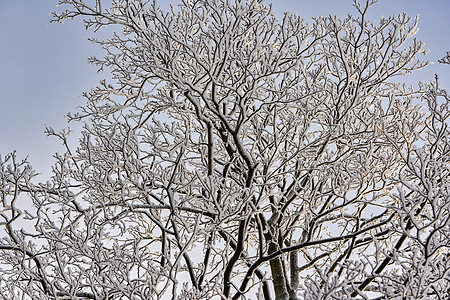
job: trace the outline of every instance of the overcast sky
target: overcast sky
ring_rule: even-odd
[[[80,21],[75,21],[49,25],[50,14],[55,8],[57,0],[0,0],[0,152],[1,156],[16,149],[20,158],[27,156],[36,170],[47,173],[52,163],[52,155],[62,149],[54,138],[47,138],[44,133],[45,125],[59,129],[69,126],[63,116],[70,111],[74,111],[75,107],[84,103],[84,99],[80,95],[96,85],[99,80],[108,75],[96,73],[95,67],[87,65],[86,58],[93,55],[101,56],[101,50],[85,39],[93,34],[85,30]],[[376,20],[382,15],[386,16],[405,12],[409,15],[420,15],[418,39],[424,41],[430,52],[425,59],[435,62],[450,50],[450,17],[450,0],[383,0],[371,11],[370,20]],[[341,17],[354,10],[351,0],[274,0],[273,11],[280,17],[284,11],[296,12],[309,21],[312,16],[335,14]],[[450,66],[437,63],[414,75],[414,81],[422,80],[427,81],[432,79],[434,73],[439,73],[445,87],[450,91]],[[159,1],[166,5],[168,1]]]

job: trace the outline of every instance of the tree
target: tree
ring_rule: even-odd
[[[341,299],[379,297],[383,299],[441,299],[450,292],[450,194],[449,96],[439,85],[438,77],[414,90],[399,82],[399,77],[428,65],[416,58],[425,51],[421,42],[411,39],[417,30],[417,20],[405,15],[382,18],[376,23],[367,20],[367,10],[378,1],[354,2],[355,14],[341,20],[333,16],[316,18],[309,25],[300,17],[287,12],[279,22],[261,0],[182,0],[180,5],[164,13],[155,2],[140,0],[90,1],[84,0],[58,0],[67,9],[53,15],[53,22],[82,17],[87,28],[98,30],[111,24],[121,29],[105,40],[92,39],[106,50],[105,58],[90,58],[89,62],[112,72],[113,82],[105,81],[85,95],[88,103],[68,119],[84,124],[77,149],[69,146],[69,131],[46,130],[48,134],[60,138],[67,150],[57,156],[50,181],[37,183],[36,174],[25,160],[18,160],[13,152],[0,160],[2,236],[0,243],[0,295],[5,299],[211,299]]]

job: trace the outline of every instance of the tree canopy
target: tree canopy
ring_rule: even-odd
[[[47,133],[60,139],[67,150],[55,156],[52,178],[39,183],[31,166],[11,153],[0,158],[0,296],[4,299],[208,299],[370,299],[441,299],[450,293],[450,190],[449,97],[437,78],[414,89],[402,83],[402,76],[425,67],[423,43],[412,38],[417,31],[417,19],[404,14],[368,21],[367,12],[376,0],[354,1],[353,13],[342,19],[333,16],[313,18],[312,24],[289,12],[277,20],[268,4],[260,0],[183,0],[169,11],[160,10],[157,2],[141,0],[59,0],[62,10],[53,14],[53,22],[82,17],[86,26],[96,31],[110,25],[115,32],[105,39],[91,39],[104,49],[104,57],[90,57],[89,62],[112,73],[112,81],[105,80],[84,95],[87,103],[67,118],[83,125],[77,148],[70,146],[68,129],[58,132],[49,127]],[[448,54],[440,62],[448,63]]]

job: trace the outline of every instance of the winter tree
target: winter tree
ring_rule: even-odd
[[[78,146],[72,148],[68,130],[58,132],[49,128],[47,133],[60,139],[67,150],[55,156],[53,175],[47,182],[37,182],[35,170],[13,153],[0,157],[1,237],[0,244],[0,294],[3,299],[371,299],[444,299],[450,292],[450,133],[449,129],[450,99],[437,78],[414,89],[402,83],[402,76],[426,66],[424,44],[412,38],[417,30],[417,19],[402,14],[369,22],[367,12],[376,0],[354,1],[353,13],[342,20],[334,16],[314,18],[310,25],[298,16],[287,12],[279,21],[262,0],[183,0],[169,11],[162,11],[156,2],[142,0],[58,0],[63,9],[53,15],[53,22],[82,17],[87,28],[96,31],[110,25],[109,38],[91,40],[105,49],[105,57],[88,59],[101,70],[109,70],[113,77],[85,94],[87,103],[68,118],[83,125]]]

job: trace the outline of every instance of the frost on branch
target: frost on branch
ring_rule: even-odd
[[[91,39],[105,50],[104,58],[89,58],[89,62],[112,73],[112,82],[103,81],[85,95],[87,103],[68,118],[83,125],[77,149],[70,147],[68,132],[46,131],[61,140],[66,147],[65,153],[56,155],[52,179],[40,184],[26,161],[19,161],[13,153],[1,159],[2,238],[0,242],[0,295],[6,299],[23,296],[35,299],[293,299],[337,299],[368,298],[375,291],[375,297],[425,299],[443,297],[449,293],[449,97],[436,80],[413,90],[401,84],[396,76],[406,75],[427,65],[417,57],[425,52],[421,42],[411,39],[417,31],[417,20],[403,14],[368,22],[366,12],[377,1],[355,2],[354,14],[342,19],[332,16],[314,18],[311,24],[288,12],[280,21],[274,17],[269,6],[258,0],[224,1],[185,1],[164,13],[154,1],[115,1],[59,0],[63,10],[54,14],[54,21],[81,17],[87,28],[98,30],[110,25],[117,31],[105,40]]]
[[[439,62],[445,64],[450,64],[450,51],[448,51],[444,57],[437,62]]]

